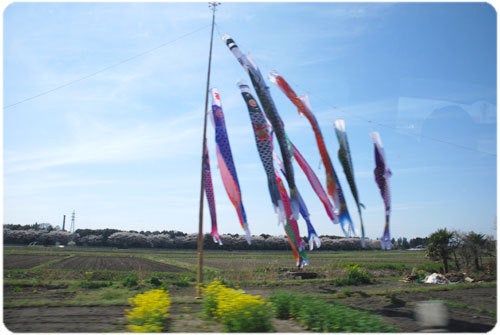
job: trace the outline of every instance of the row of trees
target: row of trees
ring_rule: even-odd
[[[99,247],[138,248],[197,249],[197,234],[188,234],[177,231],[158,231],[152,232],[122,231],[115,229],[79,229],[73,233],[45,226],[32,226],[4,225],[3,236],[4,244],[69,245]],[[409,239],[404,238],[392,239],[393,249],[425,248],[427,256],[431,259],[441,261],[443,265],[443,272],[450,272],[450,262],[456,270],[480,270],[484,268],[484,257],[491,259],[496,256],[496,242],[492,236],[470,232],[466,233],[440,229],[428,237]],[[204,234],[204,249],[233,250],[290,250],[286,236],[273,236],[266,234],[252,237],[252,244],[248,245],[244,236],[237,234],[222,234],[222,247],[213,242],[210,234]],[[321,250],[361,250],[360,238],[344,238],[337,236],[321,236]],[[368,239],[366,243],[366,250],[380,249],[380,241]],[[308,240],[304,237],[305,244],[308,248]]]
[[[64,245],[69,244],[83,246],[109,246],[126,248],[130,247],[151,248],[196,248],[197,234],[189,234],[178,231],[123,231],[116,229],[79,229],[72,233],[60,230],[59,227],[53,227],[49,225],[19,225],[5,224],[4,229],[4,244],[28,244],[53,245],[57,243]],[[273,236],[266,234],[252,237],[252,245],[248,246],[244,237],[237,234],[222,234],[223,245],[219,246],[211,241],[211,237],[206,233],[204,246],[208,249],[239,250],[288,250],[289,246],[285,236]],[[355,250],[360,249],[359,238],[345,238],[338,236],[320,235],[323,250]],[[392,243],[394,249],[407,249],[425,246],[427,238],[417,238],[409,239],[402,237],[397,239],[393,238]],[[381,241],[367,239],[367,249],[378,249]],[[308,244],[307,237],[302,239]]]
[[[492,236],[487,236],[483,234],[479,234],[472,231],[467,233],[455,231],[449,231],[446,229],[440,229],[429,236],[426,252],[428,257],[435,260],[440,260],[443,265],[443,272],[447,273],[450,269],[450,261],[458,271],[465,270],[473,270],[478,271],[483,269],[484,265],[483,261],[485,257],[495,260],[496,256],[496,242]],[[490,261],[489,265],[492,265]]]
[[[187,234],[179,232],[152,234],[142,234],[138,232],[105,230],[101,233],[80,233],[76,231],[72,233],[60,230],[53,230],[49,231],[29,229],[25,230],[15,230],[4,228],[3,234],[4,244],[23,244],[54,245],[56,244],[74,246],[108,247],[127,248],[156,248],[179,249],[197,249],[197,234]],[[231,250],[290,250],[286,236],[279,236],[261,235],[252,237],[252,244],[248,245],[244,236],[236,234],[225,234],[221,236],[223,242],[221,246],[214,242],[209,234],[204,234],[204,249]],[[321,250],[361,250],[359,238],[345,238],[321,236]],[[380,249],[380,241],[375,240],[367,240],[366,249]],[[306,240],[306,248],[309,245]]]

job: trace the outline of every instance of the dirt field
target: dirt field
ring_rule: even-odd
[[[4,269],[28,269],[60,258],[62,258],[58,256],[42,255],[5,255],[3,259]]]
[[[355,286],[334,286],[328,281],[309,282],[300,280],[283,282],[279,281],[267,286],[244,283],[241,288],[252,294],[269,297],[276,289],[317,295],[323,299],[373,313],[383,318],[386,322],[399,328],[401,332],[416,332],[424,330],[416,319],[415,310],[420,301],[440,300],[446,305],[449,321],[445,331],[452,332],[489,332],[496,324],[497,296],[497,286],[483,287],[462,285],[457,289],[452,289],[454,284],[439,287],[450,290],[434,290],[440,285],[408,283],[377,276],[374,284]],[[11,307],[4,308],[4,324],[11,332],[61,332],[65,333],[82,332],[87,333],[126,332],[125,310],[129,307],[124,303],[111,303],[109,307],[97,302],[94,307],[91,300],[75,304],[75,296],[82,293],[100,292],[96,289],[75,288],[75,279],[61,281],[36,279],[32,284],[25,285],[25,276],[18,280],[10,278],[8,284],[4,283],[4,304],[9,302]],[[37,255],[12,253],[4,255],[4,277],[12,268],[12,275],[19,275],[17,271],[35,274],[59,273],[74,270],[78,272],[85,270],[97,271],[104,270],[123,273],[127,271],[156,272],[190,274],[189,270],[169,264],[167,260],[177,257],[176,262],[192,263],[192,259],[183,254],[154,254],[156,261],[143,258],[141,254],[130,255],[124,252],[96,254],[74,252],[70,254],[61,251],[52,255],[42,254]],[[168,284],[173,301],[166,327],[168,332],[222,332],[222,326],[218,323],[203,318],[201,314],[201,301],[194,298],[195,290],[192,284],[185,287],[173,284]],[[275,332],[307,332],[296,320],[274,320]],[[207,263],[215,267],[228,266],[220,261],[227,254],[221,254],[219,258],[208,259]],[[247,267],[253,262],[256,268],[262,269],[270,266],[256,257],[246,263]],[[46,270],[33,272],[22,270],[41,266]],[[23,300],[24,307],[14,307],[12,303]],[[141,290],[137,288],[127,292],[133,295]],[[229,254],[235,263],[237,254]],[[351,254],[357,257],[365,254]],[[272,260],[279,263],[279,257]],[[325,263],[328,255],[324,253]]]
[[[108,256],[104,257],[98,256],[73,256],[73,257],[62,260],[49,266],[49,268],[55,269],[74,270],[78,270],[82,269],[87,270],[100,270],[123,271],[147,271],[170,272],[184,272],[187,270],[167,264],[136,257],[114,257]]]

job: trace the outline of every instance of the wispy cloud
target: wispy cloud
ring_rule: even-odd
[[[79,136],[59,146],[47,147],[41,150],[22,152],[14,152],[6,150],[4,166],[6,174],[30,170],[35,170],[70,164],[75,164],[124,161],[142,159],[148,157],[165,157],[190,154],[199,149],[198,141],[192,141],[193,137],[200,137],[198,124],[193,122],[197,117],[192,113],[175,119],[170,119],[155,123],[143,123],[137,126],[131,126],[123,129],[119,129],[109,124],[105,125],[94,121],[94,126],[90,128],[86,127],[86,133],[77,127],[74,132]]]

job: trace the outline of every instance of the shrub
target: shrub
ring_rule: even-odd
[[[345,269],[346,275],[348,282],[354,284],[354,285],[371,283],[371,278],[366,270],[361,270],[358,264],[353,264],[355,265],[347,266]]]
[[[136,274],[132,273],[131,273],[123,279],[123,285],[126,287],[130,287],[137,286],[138,284],[138,278]]]
[[[333,284],[338,286],[349,285],[353,285],[368,284],[372,282],[371,277],[367,271],[360,268],[358,264],[351,264],[344,267],[345,277],[343,278],[338,278],[333,280]]]
[[[153,287],[157,287],[161,286],[162,282],[158,277],[154,276],[152,276],[149,281],[150,283]]]
[[[183,277],[177,279],[173,284],[179,287],[188,287],[190,285],[191,279],[191,278],[187,276],[183,276]]]
[[[128,300],[133,309],[127,311],[126,317],[129,322],[128,329],[134,332],[162,332],[166,318],[167,318],[171,303],[170,297],[167,291],[160,289],[154,289],[138,295]]]
[[[246,294],[242,291],[225,287],[220,281],[215,281],[208,285],[205,291],[205,296],[203,304],[203,308],[205,315],[221,322],[224,326],[224,330],[230,332],[266,332],[272,330],[272,325],[271,321],[272,313],[271,307],[265,300],[258,296]]]

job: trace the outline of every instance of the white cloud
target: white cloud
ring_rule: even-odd
[[[75,129],[76,138],[59,146],[45,148],[37,151],[15,152],[5,150],[5,170],[6,174],[30,170],[35,170],[70,164],[80,164],[123,161],[142,159],[148,157],[171,157],[176,155],[191,154],[198,152],[199,146],[198,141],[193,141],[193,138],[201,138],[199,126],[193,113],[188,113],[176,119],[165,120],[155,123],[143,123],[139,125],[120,128],[111,124],[107,124],[94,120],[94,124],[90,128],[87,122],[79,124]]]

